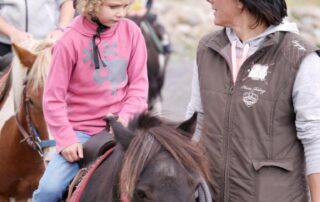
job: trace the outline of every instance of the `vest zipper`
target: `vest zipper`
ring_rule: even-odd
[[[234,89],[235,86],[232,80],[230,83],[231,84],[228,90],[228,95],[227,106],[228,110],[229,108],[227,118],[228,125],[226,141],[226,157],[225,162],[224,181],[224,201],[226,202],[228,201],[229,191],[229,182],[230,164],[230,160],[231,156],[230,151],[230,146],[232,126],[231,120],[232,106],[232,101]]]
[[[244,62],[241,66],[236,80],[237,81],[233,82],[232,75],[231,73],[231,79],[230,86],[228,90],[228,96],[227,105],[228,111],[227,120],[228,126],[226,148],[226,158],[225,162],[224,181],[224,202],[228,202],[229,200],[229,178],[230,172],[231,152],[230,145],[233,128],[232,119],[232,104],[234,92],[235,87],[236,89],[237,83],[239,86],[239,80],[240,80],[243,73],[243,72],[247,70],[243,68],[254,61],[250,58],[253,56],[249,56]],[[257,51],[254,55],[259,55],[261,51]]]

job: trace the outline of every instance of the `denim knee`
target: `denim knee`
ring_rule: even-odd
[[[42,182],[44,181],[40,181],[38,189],[33,193],[33,196],[32,201],[35,202],[57,202],[61,200],[65,190],[62,186],[55,182],[55,180],[49,180],[49,181]]]

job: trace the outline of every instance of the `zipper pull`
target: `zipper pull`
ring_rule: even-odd
[[[233,94],[234,86],[230,86],[228,90],[228,94],[231,95]]]

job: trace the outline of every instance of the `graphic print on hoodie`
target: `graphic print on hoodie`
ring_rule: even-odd
[[[118,58],[118,46],[117,42],[102,42],[102,45],[98,44],[98,46],[102,47],[101,55],[101,59],[99,59],[99,64],[100,68],[95,70],[92,76],[96,83],[102,85],[105,81],[109,81],[112,91],[113,96],[116,92],[116,89],[118,85],[127,79],[127,74],[126,74],[128,62],[126,59]],[[83,51],[85,56],[83,59],[83,63],[91,63],[87,66],[94,68],[93,53],[93,45],[91,40],[89,43],[89,47],[85,47]]]

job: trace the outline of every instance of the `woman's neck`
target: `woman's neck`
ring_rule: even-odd
[[[242,22],[231,27],[236,34],[242,42],[255,37],[259,35],[265,31],[268,27],[266,23],[256,24],[256,18],[255,18],[251,15],[244,15],[242,19],[238,19],[240,20],[237,22]]]

